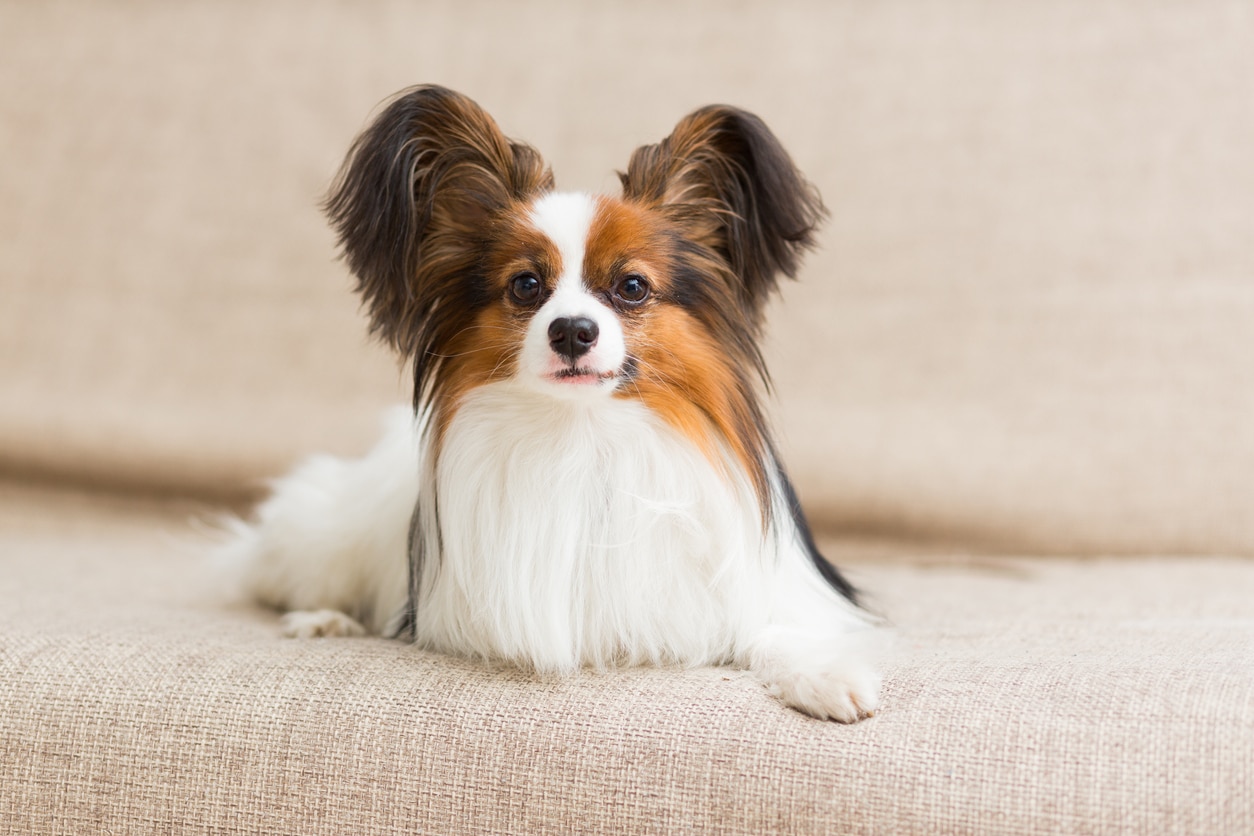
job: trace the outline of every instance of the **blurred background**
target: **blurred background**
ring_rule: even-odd
[[[1124,0],[885,2],[667,3],[313,2],[2,2],[0,19],[0,481],[242,505],[302,454],[364,451],[384,405],[408,399],[407,377],[394,358],[371,342],[318,205],[350,142],[382,100],[411,83],[443,83],[476,98],[511,136],[535,145],[553,166],[560,188],[612,191],[633,147],[663,138],[681,116],[704,103],[729,102],[762,115],[821,191],[832,215],[799,282],[787,286],[773,314],[768,351],[777,385],[772,408],[787,460],[814,521],[839,553],[886,549],[1071,553],[1254,553],[1254,7],[1242,2],[1128,2]]]

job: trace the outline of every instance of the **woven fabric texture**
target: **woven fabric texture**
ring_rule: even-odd
[[[1254,15],[1244,3],[1111,0],[767,3],[412,3],[0,0],[0,653],[0,833],[472,833],[569,832],[1131,834],[1254,833],[1254,138]],[[685,112],[716,101],[759,112],[822,191],[831,212],[817,251],[768,319],[781,449],[825,544],[896,628],[880,715],[851,727],[815,722],[780,707],[748,676],[731,670],[631,670],[554,682],[432,655],[384,640],[281,641],[274,616],[232,601],[201,564],[206,537],[191,521],[256,495],[263,483],[309,452],[357,453],[372,441],[381,408],[407,398],[405,369],[370,341],[318,203],[354,136],[380,99],[419,81],[460,88],[549,158],[562,188],[611,191],[633,148],[662,138]]]
[[[778,705],[746,674],[729,670],[634,670],[554,682],[450,659],[382,640],[283,640],[272,615],[227,604],[192,559],[197,540],[182,520],[27,499],[3,516],[0,637],[0,832],[477,833],[569,832],[1134,834],[1247,832],[1254,824],[1254,615],[1254,565],[1217,559],[1110,561],[990,559],[964,566],[856,565],[853,574],[897,627],[881,713],[853,727],[810,720]]]

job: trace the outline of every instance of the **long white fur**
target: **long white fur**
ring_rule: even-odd
[[[225,564],[238,570],[245,589],[259,602],[284,611],[330,610],[348,614],[372,633],[383,633],[406,601],[408,579],[408,526],[419,490],[419,429],[409,408],[396,407],[386,412],[382,439],[368,455],[355,461],[326,455],[313,456],[273,485],[272,496],[259,506],[252,525],[234,524],[230,539],[219,554]],[[305,632],[346,632],[332,626],[320,631],[310,626]]]
[[[358,633],[353,619],[379,634],[405,605],[408,588],[408,537],[414,508],[424,555],[414,629],[418,646],[468,657],[503,660],[542,672],[569,673],[582,666],[732,664],[751,670],[785,703],[814,716],[851,722],[877,708],[879,677],[864,653],[866,616],[828,586],[810,561],[777,482],[771,485],[774,506],[767,532],[747,476],[731,457],[717,467],[699,448],[635,400],[609,397],[612,387],[585,383],[574,388],[547,380],[524,356],[514,377],[471,391],[449,425],[438,453],[426,428],[402,408],[389,415],[383,439],[367,457],[352,461],[317,456],[278,483],[252,526],[240,526],[230,548],[245,565],[245,582],[257,599],[290,612],[284,628],[292,636]],[[556,315],[588,315],[622,340],[613,312],[577,286],[592,199],[579,195],[545,199],[535,217],[564,254],[564,293],[537,312],[528,328],[544,330]],[[598,365],[621,362],[621,349],[599,354]]]

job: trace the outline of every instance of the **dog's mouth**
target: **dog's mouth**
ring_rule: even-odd
[[[597,385],[614,380],[618,377],[618,370],[600,371],[591,368],[579,366],[573,366],[560,369],[550,375],[551,379],[556,383],[568,385]]]

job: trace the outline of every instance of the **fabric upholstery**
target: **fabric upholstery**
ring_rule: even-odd
[[[1097,834],[1254,832],[1254,127],[1254,15],[1237,1],[1137,3],[1129,0],[711,3],[272,2],[255,4],[0,0],[0,824],[0,833],[695,832]],[[628,670],[555,682],[424,653],[384,640],[283,641],[273,615],[234,600],[203,562],[215,515],[246,502],[301,455],[365,450],[384,406],[408,398],[405,369],[370,340],[318,204],[350,142],[380,99],[416,82],[441,82],[469,94],[552,162],[560,187],[612,191],[633,147],[660,140],[685,112],[721,100],[759,112],[822,191],[831,214],[820,245],[770,316],[775,418],[786,459],[823,542],[894,628],[881,713],[853,727],[816,722],[780,707],[747,675],[729,670]]]
[[[811,833],[1239,833],[1254,824],[1254,615],[1254,564],[1216,558],[1084,561],[989,558],[963,565],[856,564],[852,573],[896,624],[896,636],[880,715],[851,727],[811,720],[782,707],[745,673],[723,670],[635,670],[553,681],[462,662],[379,639],[284,640],[273,616],[225,602],[221,591],[197,565],[184,516],[28,494],[4,497],[0,601],[0,832],[23,832],[530,833],[608,832]]]

